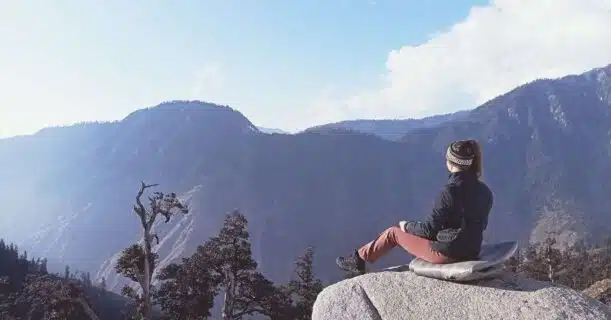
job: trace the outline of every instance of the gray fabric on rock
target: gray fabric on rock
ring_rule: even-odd
[[[416,274],[422,276],[446,280],[459,281],[470,281],[494,277],[498,275],[501,270],[500,265],[514,255],[518,247],[518,243],[514,241],[491,244],[487,244],[483,246],[478,260],[461,262],[446,264],[433,264],[418,258],[412,260],[409,265],[409,269]]]

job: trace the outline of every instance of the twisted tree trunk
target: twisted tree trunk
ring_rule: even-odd
[[[151,320],[151,311],[152,307],[151,298],[151,275],[150,260],[152,248],[151,243],[152,240],[148,226],[146,226],[144,230],[144,267],[143,292],[143,320]]]
[[[234,290],[235,282],[233,278],[231,278],[227,287],[224,296],[224,301],[222,311],[222,319],[225,320],[233,320],[234,310],[234,304],[235,294]]]

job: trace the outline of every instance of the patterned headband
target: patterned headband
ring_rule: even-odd
[[[473,158],[469,159],[461,159],[456,156],[452,153],[451,147],[452,146],[448,147],[446,154],[446,159],[451,162],[456,164],[461,165],[468,166],[472,164],[473,160]]]

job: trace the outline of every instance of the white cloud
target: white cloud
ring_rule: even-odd
[[[194,77],[194,82],[190,92],[191,97],[194,99],[202,99],[210,101],[210,97],[217,97],[224,86],[225,81],[220,64],[211,63],[204,66],[197,71]]]
[[[379,87],[362,91],[340,99],[327,99],[315,105],[311,111],[318,110],[327,122],[349,118],[389,118],[418,117],[474,107],[521,84],[539,78],[552,78],[584,71],[611,63],[611,0],[493,0],[488,6],[472,8],[467,18],[445,31],[433,35],[428,42],[417,46],[405,46],[389,53],[386,63],[386,72],[381,77]]]

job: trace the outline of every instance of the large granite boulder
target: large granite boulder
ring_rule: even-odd
[[[566,287],[524,278],[511,273],[503,273],[499,278],[469,283],[457,283],[418,276],[408,271],[397,269],[366,274],[328,286],[318,296],[313,308],[312,320],[323,320],[357,319],[362,320],[457,319],[531,319],[535,320],[558,319],[611,319],[611,309],[603,304],[582,293]]]

